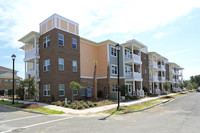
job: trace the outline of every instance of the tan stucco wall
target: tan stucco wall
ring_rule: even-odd
[[[67,22],[63,20],[61,20],[61,29],[68,31],[67,30]]]
[[[42,26],[42,33],[46,32],[46,24],[45,22]]]
[[[75,25],[71,23],[69,23],[69,32],[75,33]]]
[[[107,76],[107,45],[95,46],[82,41],[80,43],[80,62],[81,66],[80,75],[82,76],[93,77],[94,71],[94,60],[97,60],[97,75],[98,77],[102,77]]]
[[[50,19],[47,23],[47,31],[51,29],[52,27],[52,19]]]

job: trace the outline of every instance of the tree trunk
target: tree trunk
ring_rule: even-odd
[[[96,60],[95,62],[94,71],[93,84],[93,96],[94,100],[97,100],[97,73],[96,75],[97,71]]]

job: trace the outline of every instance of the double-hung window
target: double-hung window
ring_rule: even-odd
[[[50,59],[46,60],[44,62],[43,68],[44,72],[49,71],[50,71]]]
[[[77,49],[77,39],[73,38],[72,39],[72,48]]]
[[[77,96],[78,94],[78,90],[73,90],[73,96]]]
[[[65,96],[65,88],[64,84],[59,84],[59,96]]]
[[[64,46],[64,35],[62,34],[58,34],[58,43],[60,46]]]
[[[111,46],[111,56],[112,56],[116,57],[117,55],[116,54],[116,50],[117,52],[116,48]]]
[[[117,75],[117,68],[118,70],[117,65],[111,65],[111,74],[113,75]]]
[[[50,85],[49,84],[45,84],[44,86],[43,93],[44,96],[50,96]]]
[[[62,71],[64,70],[64,59],[60,58],[58,60],[58,69]]]
[[[45,48],[50,46],[50,36],[47,36],[43,38],[43,47]]]
[[[112,85],[112,90],[114,91],[118,91],[118,89],[117,85]]]
[[[77,61],[72,61],[72,66],[73,68],[72,67],[73,72],[77,72]]]
[[[4,80],[4,82],[7,86],[8,83],[8,80],[6,80],[8,79]]]

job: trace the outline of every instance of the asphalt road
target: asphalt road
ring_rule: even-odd
[[[117,116],[107,116],[99,114],[95,117],[90,115],[81,117],[62,115],[44,115],[12,110],[6,111],[7,109],[0,107],[0,132],[12,132],[35,133],[83,133],[144,133],[200,133],[200,93],[194,93],[179,97],[175,100],[167,104],[150,109],[145,111],[123,115]]]

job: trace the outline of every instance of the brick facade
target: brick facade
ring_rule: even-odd
[[[39,48],[40,58],[39,62],[40,80],[39,86],[40,88],[40,101],[51,101],[51,95],[54,95],[56,101],[57,100],[64,100],[64,98],[66,98],[71,99],[72,93],[71,88],[70,90],[69,85],[71,81],[75,81],[80,83],[80,37],[75,35],[55,28],[44,34],[40,36],[39,41]],[[50,71],[44,72],[43,69],[44,60],[48,60],[46,59],[50,59]],[[43,88],[45,84],[49,84],[50,86],[50,96],[44,96],[43,93]],[[64,71],[62,71],[58,70],[58,58],[63,58],[64,60]],[[50,37],[50,46],[45,48],[43,46],[43,38],[49,35]],[[64,84],[65,86],[65,96],[59,97],[59,84]],[[59,46],[58,43],[58,35],[59,33],[64,35],[64,46]],[[77,61],[77,72],[73,72],[72,69],[72,60]],[[72,38],[75,38],[77,41],[77,49],[72,48]]]
[[[142,68],[142,73],[143,83],[142,81],[143,88],[144,90],[144,86],[147,90],[147,93],[149,93],[149,67],[148,69],[149,61],[148,63],[149,59],[148,61],[149,57],[148,59],[148,54],[146,54],[142,52],[141,53]]]

